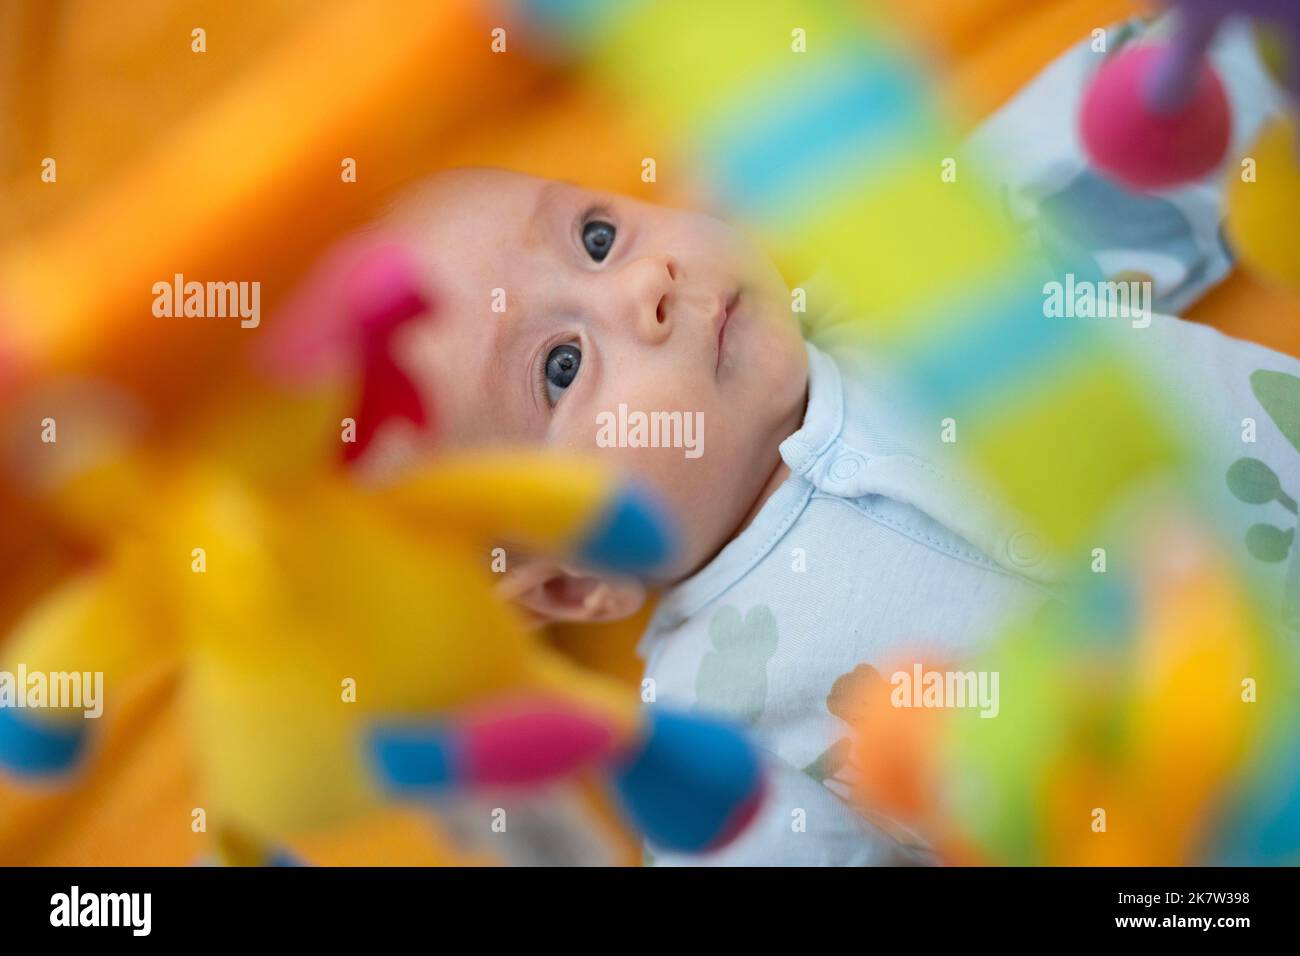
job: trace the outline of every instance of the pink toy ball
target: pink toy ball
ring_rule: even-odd
[[[1223,84],[1209,64],[1200,64],[1184,101],[1161,108],[1154,104],[1152,92],[1156,75],[1171,52],[1163,46],[1146,45],[1121,53],[1100,68],[1086,92],[1081,112],[1080,125],[1083,144],[1097,168],[1129,188],[1142,191],[1176,186],[1205,176],[1220,164],[1229,146],[1232,118]]]

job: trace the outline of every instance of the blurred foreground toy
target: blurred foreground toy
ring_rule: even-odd
[[[1091,279],[1093,268],[1083,262],[1048,273],[1008,218],[995,188],[975,157],[959,156],[959,139],[920,67],[874,3],[830,0],[773,0],[758,7],[735,0],[718,0],[703,9],[687,0],[601,6],[591,20],[569,4],[525,3],[565,41],[601,29],[589,52],[592,75],[612,79],[627,111],[676,132],[681,164],[697,172],[728,212],[761,235],[788,277],[824,276],[837,297],[808,295],[807,310],[842,316],[826,334],[838,348],[860,348],[894,368],[919,419],[937,424],[950,416],[960,417],[961,439],[950,447],[962,466],[984,479],[993,499],[1013,503],[1048,558],[1080,548],[1113,501],[1147,476],[1179,466],[1186,447],[1175,415],[1151,399],[1145,376],[1123,338],[1102,322],[1049,321],[1044,317],[1044,284],[1069,272]],[[998,561],[1044,576],[1050,561],[1030,567],[1018,562],[1007,535],[984,535],[974,520],[960,531]],[[705,72],[725,75],[729,81],[703,87],[694,79]],[[816,54],[800,52],[800,36]]]
[[[1224,87],[1206,53],[1225,18],[1239,13],[1254,18],[1261,55],[1283,87],[1290,91],[1293,110],[1300,102],[1300,7],[1290,0],[1253,0],[1229,5],[1211,0],[1175,0],[1175,33],[1170,43],[1143,45],[1120,53],[1099,68],[1084,97],[1079,125],[1085,148],[1100,169],[1133,190],[1155,190],[1183,185],[1211,173],[1227,159],[1232,121]],[[1290,240],[1300,203],[1300,140],[1293,122],[1284,122],[1267,129],[1244,155],[1254,163],[1249,176],[1229,162],[1227,230],[1232,246],[1250,269],[1294,289],[1300,289],[1300,254]]]
[[[653,842],[687,852],[722,844],[739,832],[756,808],[762,789],[757,756],[737,731],[712,721],[641,708],[635,694],[562,658],[492,593],[490,546],[503,541],[622,573],[650,572],[669,556],[672,538],[666,517],[649,498],[593,465],[529,453],[445,455],[385,488],[364,489],[337,462],[340,414],[347,406],[283,395],[257,397],[187,448],[122,451],[50,490],[57,519],[98,545],[95,566],[54,589],[24,615],[5,645],[5,663],[27,674],[102,672],[107,701],[142,666],[170,658],[182,668],[209,799],[205,804],[223,859],[239,863],[269,863],[286,837],[336,823],[395,798],[427,797],[453,789],[533,786],[586,768],[605,768],[627,811]],[[399,250],[386,247],[352,259],[346,321],[330,325],[363,360],[359,434],[397,418],[426,422],[414,390],[393,366],[388,342],[401,323],[426,311],[426,302]],[[69,782],[90,751],[93,724],[79,712],[0,708],[0,768],[18,783]]]
[[[1132,585],[1090,582],[1077,606],[1052,605],[990,652],[954,671],[943,662],[925,661],[928,674],[998,674],[998,706],[991,719],[942,699],[935,709],[900,707],[887,690],[863,702],[853,757],[863,774],[858,796],[866,807],[902,821],[927,837],[946,861],[959,864],[1100,865],[1276,864],[1300,861],[1300,776],[1296,769],[1297,707],[1296,654],[1251,613],[1252,601],[1216,545],[1192,531],[1168,526],[1138,563],[1142,580]]]

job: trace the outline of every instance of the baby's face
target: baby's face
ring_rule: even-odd
[[[611,456],[617,468],[651,485],[674,510],[686,537],[673,576],[683,575],[705,562],[739,529],[779,464],[778,446],[802,421],[807,379],[806,354],[791,312],[789,290],[773,264],[735,230],[716,219],[506,171],[456,170],[435,176],[396,211],[395,224],[426,259],[435,309],[430,321],[414,323],[398,342],[399,360],[427,395],[442,439],[457,444],[535,444]],[[630,447],[617,445],[621,404],[630,424],[636,413],[680,412],[693,428],[678,434],[696,447]]]

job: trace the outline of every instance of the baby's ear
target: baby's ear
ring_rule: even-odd
[[[520,607],[539,624],[564,621],[589,623],[620,620],[636,613],[645,602],[646,592],[641,582],[634,578],[594,573],[543,559],[527,558],[517,561],[497,588],[498,595]]]

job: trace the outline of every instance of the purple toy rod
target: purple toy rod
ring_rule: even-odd
[[[1300,0],[1172,0],[1178,12],[1178,20],[1169,55],[1152,71],[1145,98],[1153,112],[1163,115],[1175,114],[1190,100],[1208,47],[1219,27],[1227,17],[1240,14],[1253,18],[1284,33],[1290,44],[1289,75],[1286,86],[1300,100]]]

